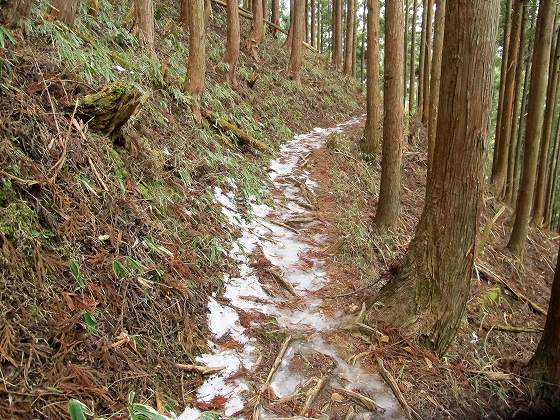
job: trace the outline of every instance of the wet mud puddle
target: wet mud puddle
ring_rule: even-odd
[[[402,413],[391,391],[379,376],[366,371],[357,363],[346,360],[326,337],[327,333],[350,323],[353,317],[344,312],[325,314],[321,309],[322,300],[316,294],[328,281],[319,250],[326,245],[322,234],[309,235],[305,230],[322,223],[313,216],[312,198],[316,185],[305,168],[310,151],[322,146],[330,134],[339,133],[361,121],[357,118],[327,129],[317,128],[309,133],[296,136],[281,147],[277,158],[271,162],[269,170],[273,200],[272,206],[252,204],[253,217],[249,223],[236,210],[235,184],[227,194],[217,187],[213,193],[228,221],[241,230],[241,235],[232,246],[231,256],[238,264],[240,274],[233,276],[225,275],[223,299],[210,298],[208,306],[208,323],[212,336],[209,346],[210,352],[197,358],[196,364],[223,369],[205,378],[196,395],[199,408],[221,401],[226,415],[234,418],[273,419],[301,416],[336,419],[403,418]],[[274,319],[285,338],[276,350],[277,354],[263,380],[251,375],[262,361],[256,340],[239,320],[245,313],[257,313]],[[184,420],[197,419],[203,410],[187,407],[178,419]],[[266,268],[268,282],[253,262],[256,254]],[[282,291],[270,290],[270,277]]]

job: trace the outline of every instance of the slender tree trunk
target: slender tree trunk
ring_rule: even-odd
[[[504,74],[505,80],[502,96],[502,114],[500,118],[499,134],[500,144],[498,152],[496,164],[492,176],[492,181],[494,193],[497,197],[503,198],[505,194],[505,188],[507,177],[507,170],[511,136],[513,106],[514,102],[515,86],[516,75],[515,74],[519,52],[522,21],[522,11],[524,7],[524,0],[513,0],[513,11],[511,19],[511,26],[509,38],[507,61]]]
[[[254,59],[257,60],[258,58],[257,54],[257,50],[261,43],[263,39],[264,35],[264,24],[263,15],[262,0],[256,0],[252,2],[252,10],[253,18],[251,21],[251,29],[247,43],[246,47]]]
[[[333,52],[332,50],[333,58],[333,63],[335,68],[340,71],[342,70],[343,58],[343,43],[342,24],[343,4],[342,0],[334,0],[333,9]]]
[[[558,166],[558,161],[560,158],[560,117],[557,122],[556,132],[554,144],[550,161],[550,167],[549,169],[550,175],[548,179],[546,196],[547,196],[545,208],[545,226],[551,228],[551,225],[554,208],[554,203],[556,184],[558,178],[558,174],[557,170]]]
[[[313,47],[317,47],[317,41],[316,43],[317,38],[316,36],[317,26],[316,11],[317,7],[316,0],[311,0],[311,15],[310,34],[311,44]]]
[[[428,174],[433,162],[433,157],[435,146],[439,97],[441,74],[441,66],[444,34],[445,14],[445,0],[436,0],[435,28],[434,35],[434,42],[431,72],[430,103],[428,127]]]
[[[557,406],[560,396],[559,386],[560,384],[560,258],[558,258],[555,275],[552,285],[550,298],[545,327],[536,351],[528,365],[529,375],[535,380],[534,384],[540,397],[544,397],[544,399],[553,401],[553,406]]]
[[[52,9],[52,14],[53,18],[60,21],[64,23],[69,27],[72,27],[74,24],[78,4],[77,0],[53,0],[51,5]],[[151,1],[147,0],[143,0],[143,2],[149,2],[151,5]],[[135,0],[135,7],[139,0]]]
[[[372,157],[377,155],[379,146],[379,137],[378,128],[380,120],[380,116],[379,107],[380,103],[379,84],[379,5],[378,0],[367,0],[367,104],[367,112],[365,130],[360,146],[363,153]]]
[[[304,22],[304,29],[305,39],[304,37],[305,42],[309,43],[309,0],[305,0]]]
[[[294,0],[294,11],[293,15],[294,19],[293,34],[290,58],[287,70],[288,76],[291,79],[299,82],[300,78],[300,69],[302,62],[303,46],[305,34],[304,22],[305,18],[305,0]]]
[[[425,68],[424,61],[425,63],[426,41],[426,35],[427,15],[428,7],[427,5],[429,0],[423,0],[423,13],[422,18],[420,52],[419,66],[418,89],[418,95],[417,114],[421,119],[423,115],[424,93],[424,72]]]
[[[530,90],[528,101],[528,115],[527,115],[523,169],[516,209],[515,220],[509,242],[508,247],[514,254],[521,256],[524,250],[533,200],[537,161],[539,153],[539,142],[542,131],[548,76],[554,17],[556,8],[554,0],[541,0],[539,10],[533,55],[533,62],[531,75]]]
[[[187,65],[187,76],[185,82],[185,91],[193,97],[194,103],[192,107],[195,118],[200,122],[201,119],[199,103],[200,97],[204,88],[204,83],[206,68],[205,30],[204,13],[204,0],[190,0],[191,8],[191,16],[190,23],[191,27],[189,41],[189,53]]]
[[[408,80],[407,75],[408,67],[407,63],[408,57],[408,27],[409,5],[409,0],[406,0],[405,3],[404,15],[405,19],[404,34],[404,47],[403,52],[404,56],[403,63],[404,64],[403,69],[403,81],[404,79],[403,88],[403,101],[405,108],[405,112],[407,108],[407,82]]]
[[[506,7],[506,12],[503,33],[502,56],[500,76],[500,86],[498,102],[498,108],[496,116],[496,120],[495,137],[493,154],[492,175],[493,177],[495,172],[499,154],[500,156],[500,141],[501,143],[500,135],[501,119],[503,115],[502,109],[507,67],[508,51],[512,9],[511,6],[513,0],[507,0]]]
[[[317,0],[317,8],[316,15],[317,25],[316,42],[316,46],[320,53],[324,52],[323,51],[323,41],[322,43],[323,37],[324,22],[323,15],[323,6],[321,2],[321,0]]]
[[[230,85],[235,86],[237,85],[236,71],[240,52],[240,33],[239,10],[238,0],[227,0],[227,36],[226,47],[223,60],[228,66],[227,76],[227,80]]]
[[[538,226],[542,226],[544,221],[545,194],[546,190],[548,172],[547,172],[550,153],[550,148],[552,133],[553,122],[557,109],[557,95],[560,65],[560,37],[556,36],[556,44],[553,49],[551,58],[548,88],[544,118],[543,134],[541,135],[539,157],[537,167],[537,178],[535,186],[535,193],[533,209],[533,222]]]
[[[263,18],[264,21],[269,20],[270,20],[268,4],[268,1],[266,0],[262,0]],[[266,32],[266,28],[267,26],[266,24],[265,26],[263,22],[265,32]]]
[[[416,91],[415,87],[416,73],[416,32],[417,12],[418,0],[413,0],[413,11],[411,21],[411,39],[410,54],[409,89],[409,114],[413,116],[413,111],[415,106],[416,100]]]
[[[355,0],[348,0],[346,25],[345,55],[343,73],[346,75],[352,75],[352,64],[354,52],[353,47],[355,12]]]
[[[6,22],[9,27],[13,28],[20,27],[23,20],[27,18],[30,12],[32,1],[30,0],[12,0],[11,3],[6,7],[8,8],[6,18]]]
[[[508,157],[506,191],[505,197],[507,202],[512,204],[514,200],[515,180],[515,173],[516,159],[518,148],[518,144],[519,130],[521,125],[520,116],[522,106],[523,70],[524,66],[525,44],[526,27],[528,14],[527,11],[528,8],[526,2],[524,2],[522,12],[522,18],[519,50],[515,74],[515,88],[514,105],[512,127]]]
[[[134,0],[135,23],[134,30],[138,38],[140,45],[152,54],[155,54],[154,39],[154,17],[152,0]]]
[[[424,76],[423,87],[424,91],[423,95],[422,118],[422,123],[427,126],[428,123],[430,107],[429,103],[430,99],[430,66],[431,62],[432,40],[432,31],[433,9],[434,0],[427,0],[428,6],[426,27],[425,46],[423,78]]]
[[[180,20],[182,24],[183,28],[185,32],[189,30],[190,22],[190,0],[181,0],[181,5]]]
[[[294,0],[290,0],[289,21],[289,27],[287,37],[284,46],[290,49],[291,49],[292,43],[293,32],[294,14]]]
[[[367,28],[366,29],[367,4],[367,0],[363,0],[362,29],[361,48],[360,53],[360,81],[363,85],[365,78],[365,43]]]
[[[280,0],[272,0],[272,22],[274,25],[279,26],[280,24]],[[278,35],[278,31],[277,29],[273,27],[272,32],[273,37],[276,38]]]
[[[213,16],[212,5],[212,1],[210,0],[205,0],[204,3],[204,18],[205,24],[208,24],[209,19]]]
[[[382,168],[379,199],[375,219],[376,225],[383,229],[392,229],[396,227],[400,210],[401,164],[404,139],[404,108],[402,98],[403,85],[404,81],[402,77],[404,64],[402,52],[404,48],[404,0],[394,0],[385,4],[385,43],[384,66],[384,107]]]
[[[474,262],[474,251],[482,204],[484,161],[489,111],[492,94],[492,77],[498,22],[499,0],[454,0],[446,2],[445,26],[440,93],[440,109],[446,110],[438,114],[437,135],[432,173],[427,185],[425,206],[413,239],[397,276],[382,289],[378,300],[383,304],[383,318],[396,325],[406,325],[407,331],[413,331],[439,354],[443,354],[454,337],[465,310]]]

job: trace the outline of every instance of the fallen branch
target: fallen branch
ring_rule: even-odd
[[[267,146],[239,128],[239,127],[232,123],[220,117],[215,113],[207,109],[201,107],[200,109],[201,115],[205,118],[211,123],[221,130],[232,133],[239,141],[244,144],[262,152],[269,152],[269,148]]]
[[[373,399],[355,391],[350,390],[342,388],[337,388],[333,390],[338,393],[346,396],[367,410],[372,411],[383,412],[386,410],[378,405]]]
[[[26,180],[10,174],[0,169],[0,175],[1,175],[16,182],[27,186],[31,186],[35,185],[40,184],[40,182],[35,180]]]
[[[292,284],[287,281],[282,275],[278,273],[274,270],[267,267],[264,271],[268,273],[282,285],[291,295],[296,296],[297,296],[297,294]]]
[[[508,332],[515,333],[542,333],[544,328],[536,327],[529,327],[515,326],[504,324],[500,324],[498,325],[489,325],[491,326],[481,325],[481,327],[489,330],[495,330]]]
[[[265,390],[270,383],[274,374],[278,368],[293,338],[290,334],[284,341],[277,356],[273,365],[263,386],[261,390]]]
[[[198,373],[203,376],[205,376],[213,374],[221,371],[225,368],[223,367],[211,367],[189,364],[176,364],[176,367],[181,369]]]
[[[504,280],[494,273],[487,267],[486,267],[480,262],[476,264],[480,272],[484,274],[488,278],[492,278],[500,283],[513,294],[514,297],[518,300],[526,302],[530,307],[538,313],[545,316],[547,315],[547,311],[518,291],[511,286]]]
[[[391,373],[385,368],[382,359],[378,357],[376,357],[377,364],[381,375],[387,383],[389,385],[404,411],[407,418],[413,418],[419,420],[421,420],[421,418],[408,404]]]
[[[289,230],[294,233],[299,234],[299,231],[292,227],[286,224],[276,220],[271,219],[267,220],[271,223],[279,226]]]
[[[301,416],[305,416],[314,401],[323,388],[327,381],[328,377],[326,376],[318,379],[316,385],[308,391],[306,401],[300,413]]]

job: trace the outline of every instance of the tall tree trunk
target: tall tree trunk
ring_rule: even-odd
[[[363,85],[365,78],[365,44],[367,28],[366,27],[367,17],[366,19],[367,13],[367,0],[363,0],[362,29],[361,45],[360,54],[360,81]]]
[[[247,43],[246,47],[254,59],[257,60],[258,58],[257,54],[257,50],[263,40],[264,34],[263,6],[263,5],[261,0],[254,0],[252,3],[252,10],[253,18],[251,21],[251,29]]]
[[[311,0],[310,6],[311,8],[311,15],[310,34],[311,44],[313,47],[317,47],[317,41],[316,43],[317,37],[316,38],[317,24],[316,13],[317,7],[316,0]]]
[[[190,22],[190,0],[181,0],[181,4],[180,19],[181,23],[185,32],[189,30]]]
[[[284,42],[284,47],[291,49],[292,43],[293,34],[294,14],[294,0],[290,0],[289,19],[289,27],[288,32],[285,43]]]
[[[274,25],[279,26],[280,24],[280,0],[272,0],[272,22]],[[277,38],[278,34],[278,30],[277,29],[273,27],[272,32],[273,37]]]
[[[355,0],[348,0],[347,7],[346,30],[345,53],[344,66],[343,73],[346,75],[352,75],[352,64],[354,52],[354,48],[353,41],[354,37],[355,17]]]
[[[507,168],[507,177],[505,198],[508,203],[512,204],[514,200],[515,180],[515,170],[518,145],[519,132],[521,124],[521,120],[520,115],[522,107],[523,72],[524,66],[525,44],[526,27],[527,23],[528,9],[526,2],[524,2],[523,7],[519,50],[515,74],[515,91],[513,117]]]
[[[309,43],[309,0],[305,0],[304,21],[304,29],[305,39],[304,37],[305,42]]]
[[[439,97],[441,73],[441,66],[444,34],[445,14],[445,0],[436,0],[435,28],[434,35],[434,42],[432,63],[431,70],[431,77],[428,130],[428,174],[433,162],[433,157],[435,146]]]
[[[428,0],[423,0],[423,8],[421,32],[420,53],[419,66],[418,89],[418,93],[417,114],[421,119],[423,114],[424,94],[424,72],[425,68],[424,64],[425,60],[426,44],[426,32],[428,5]]]
[[[501,119],[503,114],[502,109],[507,67],[508,51],[512,9],[511,6],[513,0],[507,0],[506,6],[506,10],[503,33],[502,54],[500,77],[500,86],[498,102],[498,108],[496,116],[496,120],[495,137],[493,154],[492,175],[494,174],[497,164],[498,157],[500,153],[500,135]]]
[[[556,44],[553,49],[551,58],[548,88],[544,118],[543,134],[541,135],[539,157],[537,167],[537,178],[535,186],[535,193],[533,209],[533,222],[538,226],[542,226],[544,219],[545,196],[548,172],[547,172],[550,153],[550,148],[552,133],[553,122],[557,109],[557,95],[560,65],[560,37],[556,36]]]
[[[335,68],[340,71],[342,70],[343,58],[343,35],[342,26],[343,4],[343,0],[334,0],[333,9],[333,43],[332,41],[333,49],[332,53],[333,55],[333,63]]]
[[[12,0],[7,7],[6,22],[9,27],[13,28],[20,27],[23,20],[27,18],[30,12],[32,0]]]
[[[208,24],[209,19],[213,16],[212,5],[212,0],[205,0],[204,3],[204,18],[205,24]]]
[[[427,11],[426,31],[425,42],[424,65],[423,78],[424,76],[423,87],[424,91],[423,95],[422,118],[422,123],[427,126],[428,123],[430,107],[429,103],[430,99],[430,68],[431,62],[432,40],[432,31],[433,9],[434,0],[428,0]]]
[[[240,33],[239,10],[238,0],[227,0],[227,36],[226,47],[223,60],[228,66],[227,76],[227,80],[230,85],[235,86],[237,85],[236,71],[240,52]]]
[[[404,81],[402,77],[404,64],[402,52],[404,47],[404,0],[394,0],[385,4],[385,43],[384,66],[384,105],[383,138],[380,193],[375,220],[376,225],[383,229],[392,229],[396,227],[400,210],[401,164],[404,139],[404,108],[402,98],[403,85]]]
[[[52,14],[53,18],[60,21],[64,23],[69,27],[72,27],[74,24],[78,4],[77,0],[53,0],[51,5],[52,9]],[[135,0],[135,6],[139,1],[141,0]],[[149,0],[143,0],[146,2]]]
[[[446,2],[445,27],[440,94],[440,109],[446,110],[438,114],[437,134],[432,175],[428,180],[424,209],[414,237],[396,277],[382,289],[378,300],[384,305],[382,310],[384,319],[396,325],[407,325],[407,331],[413,331],[439,354],[443,354],[455,335],[465,310],[474,262],[474,251],[482,204],[484,161],[489,111],[492,94],[492,77],[498,22],[499,0],[455,0]]]
[[[365,130],[360,146],[363,153],[370,156],[377,155],[379,144],[379,139],[378,128],[380,120],[379,103],[379,8],[378,0],[367,0],[367,104],[367,112]]]
[[[189,41],[189,53],[187,65],[187,76],[185,82],[185,91],[193,97],[194,101],[192,108],[196,120],[200,121],[201,119],[199,103],[200,97],[204,88],[204,83],[206,68],[206,62],[204,8],[204,0],[190,0],[191,8],[191,27]]]
[[[299,82],[300,78],[300,68],[302,63],[303,47],[305,32],[304,24],[305,16],[305,0],[294,0],[294,11],[293,16],[294,20],[292,44],[289,62],[287,70],[288,77]]]
[[[529,375],[535,380],[534,384],[540,397],[544,397],[547,400],[552,400],[557,404],[559,399],[560,371],[560,258],[557,258],[557,263],[555,275],[552,285],[550,298],[545,327],[535,353],[530,361],[528,365]]]
[[[405,3],[404,16],[405,20],[404,29],[404,47],[403,52],[404,56],[403,63],[403,81],[404,79],[403,88],[403,101],[405,108],[405,112],[407,108],[407,74],[408,68],[407,64],[408,56],[408,27],[409,5],[409,0],[406,0]]]
[[[266,0],[262,0],[263,18],[264,21],[270,20],[268,4],[268,1]],[[266,26],[268,25],[264,25],[266,32]]]
[[[154,17],[152,0],[134,0],[135,22],[134,32],[135,32],[138,38],[140,45],[152,54],[155,54],[154,39]]]
[[[523,169],[516,209],[515,221],[509,241],[508,247],[514,254],[521,256],[524,250],[533,200],[537,161],[539,153],[539,142],[542,130],[544,115],[544,106],[546,95],[553,27],[556,6],[554,0],[542,0],[539,6],[539,13],[537,23],[537,32],[535,37],[530,87],[528,102],[528,115],[527,115]]]
[[[550,173],[548,180],[547,187],[545,211],[545,226],[551,228],[551,225],[555,202],[554,203],[556,184],[558,177],[558,161],[560,158],[560,117],[557,122],[555,139],[550,161],[549,173]]]
[[[513,0],[513,12],[511,18],[511,27],[509,37],[507,61],[504,74],[505,80],[502,97],[502,105],[499,130],[500,147],[499,146],[496,164],[492,176],[492,181],[494,193],[497,197],[503,198],[505,193],[505,187],[511,136],[512,118],[514,100],[517,60],[518,60],[522,21],[522,13],[524,0]]]
[[[416,75],[416,32],[417,12],[418,0],[413,0],[413,9],[411,21],[411,33],[410,60],[409,83],[409,114],[413,116],[413,111],[415,107],[416,99],[416,91],[415,87]]]

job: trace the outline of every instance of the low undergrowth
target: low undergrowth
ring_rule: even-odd
[[[178,23],[178,3],[169,1],[156,2],[156,58],[142,52],[132,34],[127,2],[103,1],[95,18],[80,10],[74,29],[47,19],[47,0],[35,2],[31,18],[16,32],[1,26],[0,61],[0,330],[0,413],[8,418],[66,418],[69,399],[82,401],[97,415],[124,414],[129,406],[127,395],[134,390],[136,402],[157,406],[167,413],[180,412],[193,398],[192,390],[202,381],[200,376],[176,370],[175,363],[192,363],[206,348],[206,296],[219,292],[224,272],[230,271],[227,253],[233,234],[214,200],[214,187],[239,189],[242,205],[250,200],[266,200],[262,188],[270,155],[258,153],[236,144],[236,139],[207,124],[196,125],[187,106],[189,99],[182,92],[187,51],[185,35]],[[225,39],[225,14],[216,4],[206,40],[209,60],[203,105],[234,123],[273,150],[295,132],[335,122],[356,113],[363,100],[359,88],[330,70],[325,58],[306,51],[301,88],[283,76],[287,55],[279,40],[267,36],[257,63],[243,53],[239,70],[241,85],[236,90],[224,84],[225,70],[220,63]],[[139,90],[142,104],[116,141],[93,131],[85,121],[71,122],[74,100],[112,82],[119,82]],[[255,73],[260,76],[252,88],[246,83]],[[242,37],[248,34],[248,24],[243,20]]]

